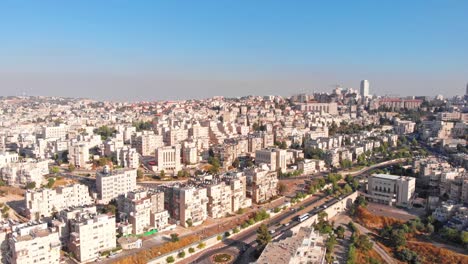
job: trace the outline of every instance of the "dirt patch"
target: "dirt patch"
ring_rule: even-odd
[[[359,207],[358,209],[357,207],[356,217],[355,217],[357,222],[370,229],[379,230],[385,227],[386,226],[390,226],[396,223],[402,223],[404,222],[400,220],[395,218],[375,215],[365,208],[361,207]]]
[[[373,249],[370,249],[372,250],[365,252],[360,251],[362,250],[357,250],[356,253],[356,263],[371,263],[370,260],[372,259],[376,260],[380,263],[385,263],[385,262],[377,252]]]
[[[421,259],[422,263],[439,263],[443,264],[462,263],[468,263],[468,255],[462,255],[446,249],[437,247],[429,243],[421,242],[408,242],[407,247],[417,253]]]

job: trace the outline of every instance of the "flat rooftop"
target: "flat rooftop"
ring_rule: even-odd
[[[372,177],[384,179],[391,180],[396,180],[402,177],[402,176],[387,174],[373,174]]]

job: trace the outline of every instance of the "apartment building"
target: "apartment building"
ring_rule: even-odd
[[[47,189],[45,188],[37,190],[29,190],[25,193],[26,215],[29,219],[38,220],[43,217],[51,217],[54,212],[58,212],[66,208],[74,206],[82,206],[92,204],[93,200],[89,194],[89,190],[87,186],[80,184],[74,184],[72,185],[58,187],[54,189]]]
[[[43,176],[49,173],[48,162],[47,160],[38,160],[28,159],[26,160],[7,164],[7,165],[0,169],[0,175],[6,184],[12,186],[17,186],[22,187],[26,186],[29,182],[35,182],[38,187],[43,181],[44,177]]]
[[[135,148],[131,148],[127,146],[120,148],[117,149],[115,153],[117,161],[117,162],[121,167],[134,169],[139,168],[140,162],[140,155]]]
[[[185,227],[192,225],[198,225],[204,222],[208,216],[207,209],[208,198],[207,195],[207,188],[190,185],[185,186],[179,185],[174,185],[176,186],[164,187],[165,199],[165,208],[167,208],[171,217],[172,218],[179,222],[179,224]]]
[[[307,112],[324,113],[332,115],[338,115],[338,107],[337,103],[325,103],[313,102],[309,102],[307,103],[299,103],[298,106],[299,110],[302,111]]]
[[[19,158],[19,156],[17,153],[9,152],[0,152],[0,168],[1,168],[7,165],[7,164],[14,163],[18,162]]]
[[[232,193],[231,186],[227,185],[226,183],[221,181],[222,182],[215,182],[207,186],[207,190],[208,202],[207,207],[208,215],[213,218],[220,218],[224,217],[228,214],[232,213]]]
[[[152,190],[145,190],[141,189],[129,192],[125,195],[121,195],[117,200],[121,220],[123,219],[132,225],[132,234],[138,235],[150,230],[155,229],[161,230],[168,225],[169,213],[164,208],[164,192],[159,192]]]
[[[85,165],[89,160],[90,157],[88,144],[86,143],[77,142],[72,144],[69,147],[69,151],[68,155],[69,163],[79,168],[81,167],[85,167]]]
[[[68,247],[69,251],[73,254],[76,259],[81,262],[88,262],[96,260],[100,256],[100,252],[113,249],[116,247],[116,224],[115,217],[108,215],[103,214],[99,215],[84,215],[80,218],[71,220],[70,232],[70,239]]]
[[[42,129],[42,135],[44,139],[54,139],[58,138],[64,140],[66,139],[67,132],[68,128],[68,126],[64,124],[60,124],[57,126],[43,126]]]
[[[136,148],[137,152],[141,154],[143,156],[148,156],[153,155],[157,147],[158,148],[164,146],[163,137],[164,136],[154,134],[153,132],[145,131],[145,132],[133,136],[132,143],[132,147]]]
[[[375,202],[384,204],[410,207],[414,198],[415,190],[415,183],[417,179],[405,176],[400,176],[384,174],[375,174],[368,177],[367,195],[369,199]]]
[[[181,170],[181,152],[180,145],[176,145],[174,146],[169,146],[157,148],[156,153],[156,160],[158,168],[158,171],[162,171],[161,170],[173,172],[175,174],[179,171]]]
[[[291,237],[275,242],[268,243],[267,245],[258,259],[255,263],[258,264],[268,264],[272,263],[293,264],[307,263],[310,264],[321,264],[325,263],[326,250],[324,237],[320,235],[318,231],[315,232],[313,228],[305,227],[301,227],[297,233]]]
[[[198,155],[198,151],[197,147],[191,146],[184,146],[182,150],[182,162],[187,165],[196,164],[199,162]]]
[[[54,228],[48,228],[47,223],[38,223],[40,224],[27,223],[12,228],[12,232],[9,237],[8,241],[9,249],[9,254],[7,258],[7,262],[13,264],[41,264],[60,263],[60,253],[61,245],[58,231]]]
[[[252,199],[247,197],[247,180],[245,174],[241,172],[229,172],[223,175],[223,179],[231,188],[232,206],[231,211],[234,212],[238,211],[241,208],[245,208],[250,207],[252,203]]]
[[[117,198],[119,195],[124,194],[133,190],[137,189],[136,183],[137,173],[137,169],[126,169],[110,170],[106,165],[102,171],[96,173],[96,186],[98,194],[98,199],[100,203],[109,203],[113,199]]]
[[[286,150],[273,148],[267,148],[269,149],[257,150],[255,153],[255,160],[256,164],[267,164],[270,168],[271,171],[277,171],[279,168],[282,172],[286,171],[286,164],[287,166],[286,158],[287,154]]]
[[[305,159],[299,162],[298,163],[298,169],[302,171],[303,171],[304,174],[311,174],[324,171],[326,169],[325,167],[325,163],[323,160],[311,159]]]
[[[415,131],[416,123],[411,121],[405,120],[395,119],[394,124],[394,130],[396,134],[401,135],[410,134],[414,132]]]
[[[277,175],[277,171],[270,171],[264,167],[262,168],[249,168],[244,171],[247,181],[247,192],[251,197],[253,202],[258,204],[263,203],[268,201],[272,198],[278,195],[277,189],[277,185],[279,181]]]

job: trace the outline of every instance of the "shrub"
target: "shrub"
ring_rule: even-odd
[[[180,258],[184,258],[186,254],[185,251],[182,251],[178,253],[178,257]]]
[[[206,247],[206,244],[204,242],[200,242],[197,246],[198,249],[202,249]]]
[[[192,247],[191,246],[188,250],[189,253],[194,253],[195,251],[196,250]]]
[[[166,262],[168,263],[172,263],[176,261],[175,260],[173,256],[170,256],[166,258]]]
[[[222,240],[222,236],[220,235],[218,235],[217,238],[218,241]]]

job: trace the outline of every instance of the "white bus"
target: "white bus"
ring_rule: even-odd
[[[310,216],[307,212],[306,214],[299,216],[297,217],[299,218],[297,218],[299,222],[302,222],[309,218]]]

